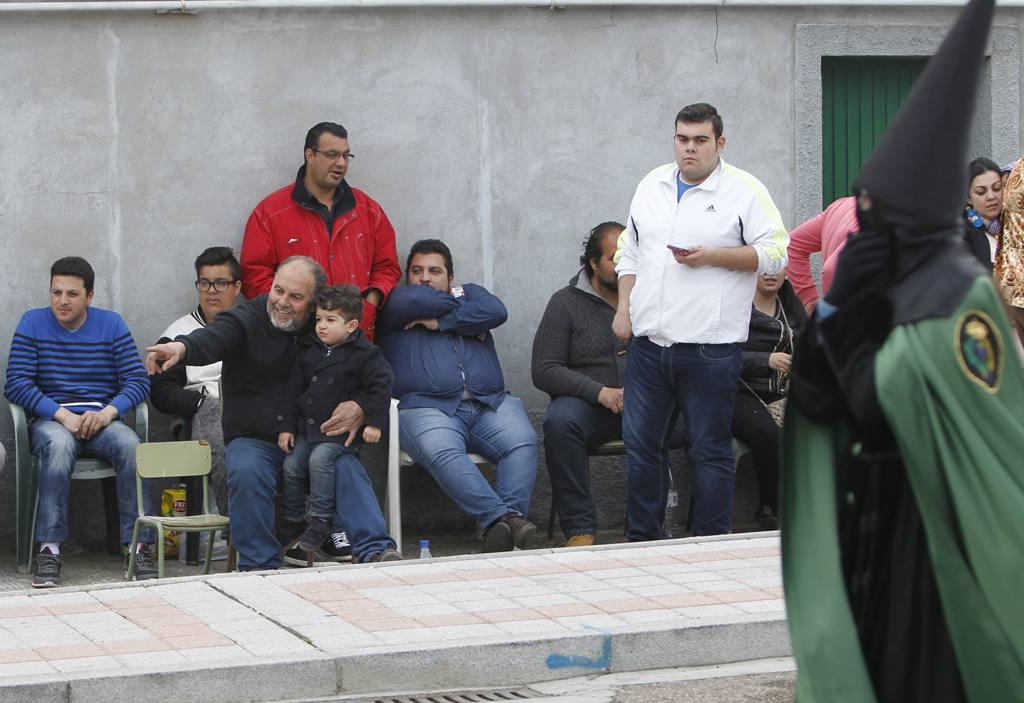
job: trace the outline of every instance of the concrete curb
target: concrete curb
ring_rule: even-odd
[[[261,661],[246,665],[226,664],[204,667],[200,664],[174,671],[160,670],[134,670],[129,674],[114,672],[91,672],[79,675],[70,674],[61,680],[54,681],[52,677],[13,677],[0,684],[0,699],[7,703],[36,703],[43,701],[58,703],[76,703],[83,701],[143,700],[147,703],[177,703],[200,700],[210,703],[286,700],[290,698],[333,695],[337,692],[338,668],[333,658]]]
[[[383,690],[445,690],[520,685],[526,682],[550,681],[587,675],[721,664],[758,659],[790,656],[788,630],[784,619],[712,624],[696,627],[638,630],[554,638],[520,639],[498,644],[454,646],[446,649],[392,651],[338,658],[341,677],[340,693],[347,695],[377,693]]]

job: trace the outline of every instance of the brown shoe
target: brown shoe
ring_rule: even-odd
[[[511,527],[503,517],[495,521],[486,531],[483,538],[483,552],[488,553],[506,551],[510,551],[514,548]]]
[[[528,521],[523,516],[509,512],[501,520],[507,523],[511,531],[512,541],[514,546],[522,550],[529,548],[537,528],[533,523]]]
[[[595,543],[595,536],[591,534],[579,534],[569,537],[566,543],[566,547],[584,547],[593,546]]]
[[[402,561],[403,559],[402,554],[392,547],[389,547],[384,550],[370,555],[361,560],[361,563],[374,563],[398,561]]]

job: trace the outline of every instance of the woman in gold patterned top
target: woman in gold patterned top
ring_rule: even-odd
[[[1003,196],[1003,222],[995,265],[995,280],[1001,289],[1004,298],[1010,307],[1010,313],[1020,338],[1024,343],[1024,157],[1016,162],[1007,180]]]

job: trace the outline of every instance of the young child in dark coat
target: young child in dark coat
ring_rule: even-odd
[[[283,468],[283,503],[285,548],[291,548],[297,536],[300,549],[311,552],[319,548],[331,531],[335,502],[335,473],[344,461],[356,460],[360,442],[378,443],[389,411],[393,378],[392,370],[378,348],[369,342],[359,327],[363,309],[363,298],[358,288],[352,285],[339,285],[326,288],[316,300],[315,332],[303,341],[307,346],[300,354],[291,371],[286,397],[279,414],[278,446],[287,454]],[[353,400],[364,410],[365,422],[360,439],[349,434],[333,437],[325,435],[320,428],[339,403]],[[309,478],[309,520],[306,524],[306,474]]]

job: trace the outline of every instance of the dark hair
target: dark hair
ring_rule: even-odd
[[[357,286],[350,284],[341,284],[327,287],[316,297],[316,306],[321,309],[339,312],[346,321],[354,319],[361,322],[363,311],[363,298],[360,290]]]
[[[418,254],[440,254],[444,259],[449,277],[453,276],[454,272],[451,252],[447,246],[443,241],[436,239],[422,239],[413,244],[408,255],[406,265],[406,280],[408,280],[408,273],[409,267],[414,256]]]
[[[301,255],[293,255],[288,257],[277,266],[277,270],[293,263],[301,263],[305,265],[314,278],[314,288],[312,298],[315,300],[324,289],[326,285],[326,274],[322,266],[315,260],[310,257]]]
[[[310,149],[316,150],[319,145],[320,136],[326,132],[342,139],[348,139],[348,132],[342,125],[331,122],[321,122],[312,127],[307,133],[303,150]]]
[[[992,160],[985,157],[979,157],[970,162],[969,167],[968,189],[976,177],[990,171],[995,173],[1001,177],[1002,175],[1002,169]]]
[[[52,264],[50,271],[51,283],[54,276],[72,276],[81,278],[87,293],[93,291],[95,280],[95,273],[88,261],[81,257],[73,256],[60,258]]]
[[[194,266],[198,277],[201,268],[209,266],[214,266],[227,265],[230,270],[232,278],[237,281],[241,278],[240,264],[235,256],[231,247],[224,246],[208,247],[195,259]]]
[[[724,129],[723,121],[716,108],[706,103],[696,103],[685,107],[679,111],[676,117],[674,125],[679,123],[688,124],[694,124],[706,122],[710,122],[714,132],[716,140],[722,137]]]
[[[588,237],[584,242],[584,250],[580,257],[580,264],[585,270],[587,277],[593,276],[594,271],[591,261],[596,259],[599,260],[602,254],[602,243],[606,235],[613,231],[621,232],[625,229],[624,225],[614,221],[607,221],[598,225],[591,230]]]

